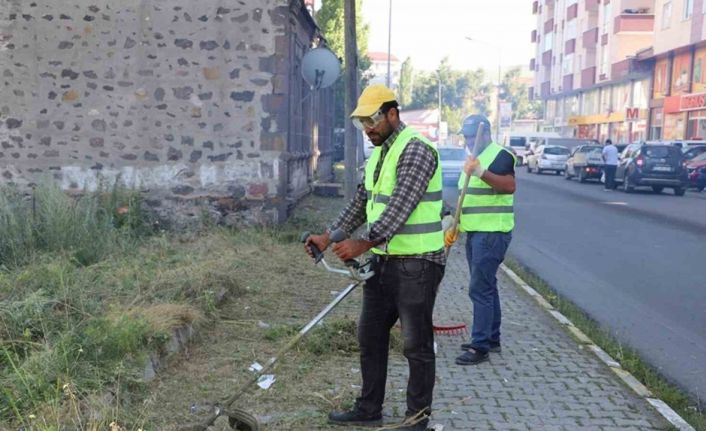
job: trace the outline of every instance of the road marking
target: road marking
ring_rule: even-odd
[[[629,204],[626,202],[602,202],[603,204],[610,205],[626,206]]]

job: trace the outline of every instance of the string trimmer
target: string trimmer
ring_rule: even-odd
[[[316,325],[353,291],[360,284],[374,275],[371,269],[371,259],[361,265],[355,260],[349,260],[345,262],[347,269],[341,269],[330,266],[324,258],[323,251],[319,250],[313,243],[307,245],[314,256],[315,264],[321,262],[328,272],[345,275],[353,281],[329,304],[315,317],[309,322],[257,372],[239,388],[240,389],[220,404],[214,404],[212,411],[208,417],[201,423],[182,427],[179,431],[206,431],[219,417],[224,416],[228,417],[229,424],[232,429],[240,431],[259,431],[260,427],[256,418],[242,409],[231,407],[239,399],[269,371],[273,368],[280,358],[291,349]],[[334,242],[340,242],[346,238],[346,234],[341,230],[335,230],[330,235],[330,239]],[[309,236],[309,232],[304,232],[301,239],[305,243]]]

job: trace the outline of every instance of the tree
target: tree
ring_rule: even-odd
[[[399,101],[402,107],[406,107],[412,103],[412,95],[414,84],[414,71],[411,58],[410,56],[402,63],[399,85]]]
[[[343,59],[345,55],[344,14],[344,7],[343,0],[323,0],[321,8],[315,13],[315,18],[327,42],[327,46],[334,52],[339,59]],[[358,62],[359,70],[363,72],[370,68],[371,63],[367,55],[369,26],[363,22],[361,12],[361,0],[356,0],[356,34],[358,53]],[[335,96],[334,127],[342,128],[347,117],[344,106],[344,80],[339,78],[334,87]],[[344,68],[346,63],[342,61]]]
[[[513,119],[524,118],[538,118],[541,110],[541,104],[537,101],[529,101],[528,86],[520,80],[521,71],[520,67],[516,67],[507,71],[503,77],[501,87],[501,99],[512,103]]]

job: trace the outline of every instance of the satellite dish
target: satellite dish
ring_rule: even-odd
[[[326,47],[317,47],[307,52],[303,58],[301,67],[303,79],[314,89],[320,89],[329,87],[337,80],[340,75],[340,62],[334,53]]]

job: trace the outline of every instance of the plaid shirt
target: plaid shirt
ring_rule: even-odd
[[[376,243],[388,241],[405,223],[418,204],[425,193],[429,183],[437,168],[437,160],[435,152],[429,148],[427,144],[413,138],[409,142],[401,154],[397,164],[397,181],[391,197],[380,217],[373,223],[369,225],[367,231],[362,235],[362,239]],[[355,195],[333,224],[329,227],[330,231],[340,228],[350,235],[359,227],[367,221],[366,209],[367,199],[367,193],[365,189],[365,177],[359,185]],[[384,159],[389,149],[399,135],[407,126],[403,122],[381,145],[382,154],[374,172],[374,180],[377,181]],[[443,247],[436,251],[419,255],[399,257],[422,258],[444,266],[446,261]]]

